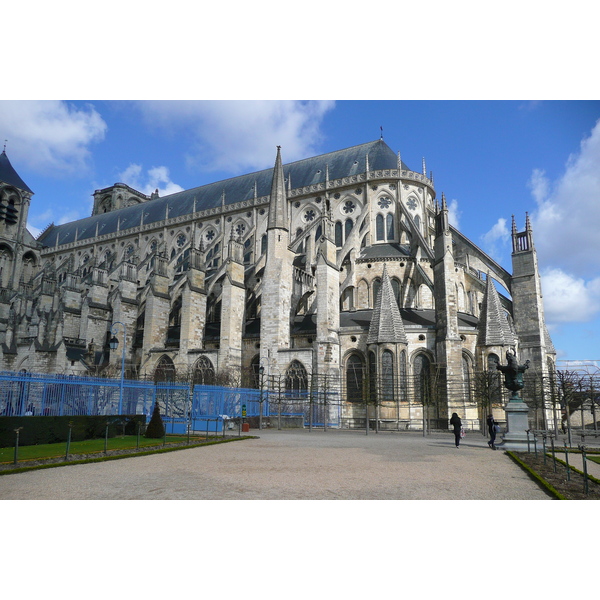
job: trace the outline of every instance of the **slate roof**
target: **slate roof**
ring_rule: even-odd
[[[55,246],[58,235],[59,245],[81,240],[95,237],[97,227],[98,234],[102,235],[137,226],[141,223],[142,212],[144,224],[165,220],[168,211],[169,218],[192,214],[195,206],[197,212],[220,207],[224,198],[225,205],[252,200],[255,196],[262,197],[270,195],[274,168],[264,170],[212,183],[159,198],[140,204],[93,216],[61,225],[49,227],[37,240],[47,247]],[[397,169],[398,156],[382,139],[282,165],[286,180],[291,179],[291,188],[294,189],[325,182],[327,167],[331,180],[366,172],[366,154],[368,154],[369,170]],[[409,169],[403,162],[402,169]]]
[[[405,330],[408,328],[435,328],[436,324],[434,309],[423,309],[401,308],[400,312]],[[373,309],[364,309],[362,310],[340,312],[340,328],[357,328],[368,329],[372,319]],[[458,322],[460,327],[473,328],[477,326],[478,321],[477,317],[464,313],[458,313]]]
[[[382,244],[378,243],[361,249],[358,259],[366,260],[380,258],[404,258],[410,256],[410,245],[402,245],[395,243]]]
[[[478,339],[478,344],[486,346],[509,346],[514,344],[515,340],[503,308],[500,301],[499,295],[493,283],[493,280],[488,271],[485,296],[483,300],[479,324]]]
[[[15,187],[33,194],[33,192],[25,183],[13,168],[4,150],[0,155],[0,180]]]
[[[380,343],[408,343],[401,316],[392,287],[390,278],[387,269],[387,265],[384,264],[381,287],[377,296],[367,339],[367,344]]]

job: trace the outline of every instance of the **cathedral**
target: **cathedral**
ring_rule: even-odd
[[[165,196],[146,195],[120,182],[94,192],[92,216],[62,225],[51,224],[35,239],[25,227],[33,193],[11,164],[5,150],[0,156],[0,361],[2,370],[119,377],[123,355],[127,379],[192,377],[196,383],[222,382],[243,387],[272,386],[276,380],[290,390],[316,385],[336,389],[345,425],[356,427],[372,404],[382,422],[402,423],[408,428],[421,428],[425,416],[443,426],[454,411],[475,423],[485,417],[474,384],[477,373],[490,372],[510,349],[540,374],[553,372],[556,355],[545,324],[539,273],[531,225],[527,217],[522,231],[512,223],[512,273],[508,272],[450,224],[445,196],[437,197],[431,172],[411,170],[383,140],[379,140],[285,164],[277,147],[274,167]],[[126,347],[110,350],[115,336]]]

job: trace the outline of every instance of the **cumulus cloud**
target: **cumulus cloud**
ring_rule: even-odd
[[[148,123],[160,128],[162,132],[173,135],[186,135],[190,138],[192,148],[187,157],[188,165],[192,168],[233,172],[263,169],[273,165],[278,144],[282,147],[282,156],[286,163],[314,154],[317,143],[321,140],[320,125],[326,113],[334,107],[334,102],[328,101],[142,101],[139,106]]]
[[[485,251],[493,258],[499,262],[504,255],[510,243],[510,232],[507,224],[507,220],[503,218],[499,218],[492,228],[488,232],[481,236],[482,244]]]
[[[71,176],[85,169],[90,157],[90,145],[103,139],[107,128],[106,123],[91,105],[76,107],[65,102],[52,100],[16,101],[0,101],[0,132],[3,138],[8,140],[8,151],[12,160],[45,174],[67,174]]]
[[[460,231],[460,219],[462,212],[458,208],[458,202],[456,199],[452,199],[448,205],[448,215],[449,223],[458,230]]]
[[[600,237],[597,232],[600,221],[600,121],[598,121],[588,137],[582,140],[579,151],[569,156],[563,176],[554,181],[550,180],[542,169],[534,169],[529,182],[530,189],[536,204],[536,209],[531,216],[536,249],[541,263],[551,265],[542,275],[542,282],[546,317],[549,324],[564,322],[589,322],[600,314]]]
[[[131,164],[128,168],[119,175],[120,181],[139,191],[149,195],[158,189],[160,197],[181,191],[185,189],[171,181],[168,167],[163,166],[153,167],[144,173],[141,165],[137,164]]]
[[[600,237],[597,229],[600,222],[600,120],[592,130],[591,134],[582,141],[579,152],[569,157],[563,176],[556,181],[550,181],[542,170],[537,169],[533,171],[529,184],[537,207],[531,216],[537,252],[544,263],[554,265],[581,277],[589,277],[598,273],[600,249]]]
[[[600,310],[600,276],[589,281],[571,275],[558,268],[551,268],[542,272],[541,277],[546,319],[550,322],[587,322],[595,318]]]

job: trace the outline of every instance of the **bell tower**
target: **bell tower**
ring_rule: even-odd
[[[515,222],[514,215],[512,221],[512,242],[513,246],[512,259],[513,272],[512,279],[513,315],[516,332],[519,340],[519,350],[518,355],[521,362],[528,360],[538,369],[545,371],[547,366],[547,354],[556,354],[545,326],[541,284],[539,273],[537,256],[533,241],[533,234],[529,216],[526,215],[525,231],[518,232]]]

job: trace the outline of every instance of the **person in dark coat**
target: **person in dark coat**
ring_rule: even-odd
[[[453,413],[449,423],[454,427],[455,444],[458,449],[460,442],[460,438],[462,426],[462,422],[460,418],[457,413]]]
[[[488,431],[490,436],[490,440],[488,442],[488,446],[495,450],[496,450],[495,442],[496,434],[496,422],[491,414],[487,416],[487,421]]]

